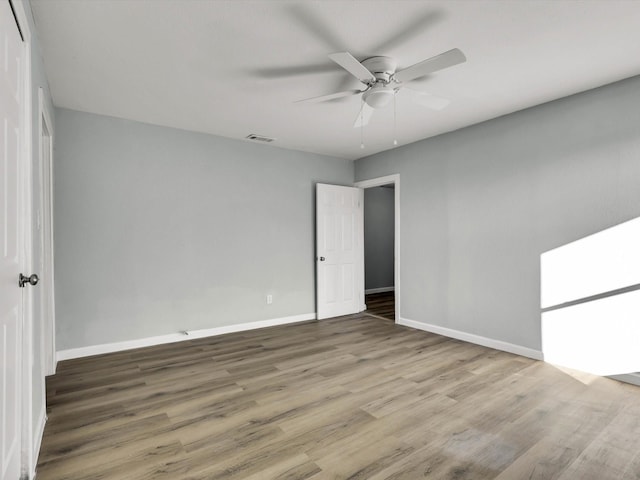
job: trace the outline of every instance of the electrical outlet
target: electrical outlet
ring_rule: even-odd
[[[266,296],[266,303],[268,304],[272,304],[273,302],[273,296],[270,294]]]

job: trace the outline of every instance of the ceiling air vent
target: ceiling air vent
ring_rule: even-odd
[[[276,139],[256,134],[251,134],[244,138],[254,141],[269,143],[274,141]]]

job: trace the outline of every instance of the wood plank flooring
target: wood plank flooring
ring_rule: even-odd
[[[383,292],[381,293],[369,294],[365,296],[365,301],[367,308],[366,312],[372,315],[395,321],[395,292]]]
[[[559,370],[551,365],[401,326],[367,314],[232,334],[63,362],[48,383],[49,416],[38,464],[38,480],[211,480],[446,479],[628,480],[640,478],[640,388],[611,380]]]

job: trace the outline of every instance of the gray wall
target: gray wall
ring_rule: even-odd
[[[365,268],[365,290],[394,286],[394,188],[374,187],[364,190],[364,246]]]
[[[401,314],[403,318],[450,328],[535,349],[541,349],[540,314],[540,254],[546,251],[640,215],[640,76],[627,80],[356,161],[356,181],[396,173],[401,175]]]
[[[55,180],[57,341],[59,350],[213,327],[305,314],[315,312],[314,211],[314,183],[321,182],[349,185],[353,182],[353,162],[79,112],[56,108]],[[266,294],[273,294],[273,305],[266,305]]]

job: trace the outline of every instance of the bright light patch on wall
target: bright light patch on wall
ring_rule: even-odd
[[[640,284],[640,218],[616,226],[542,254],[541,261],[542,344],[545,361],[599,375],[616,375],[640,371],[640,290],[636,290]]]
[[[542,254],[541,259],[541,306],[544,308],[622,288],[640,283],[640,218],[638,218],[607,229]]]

